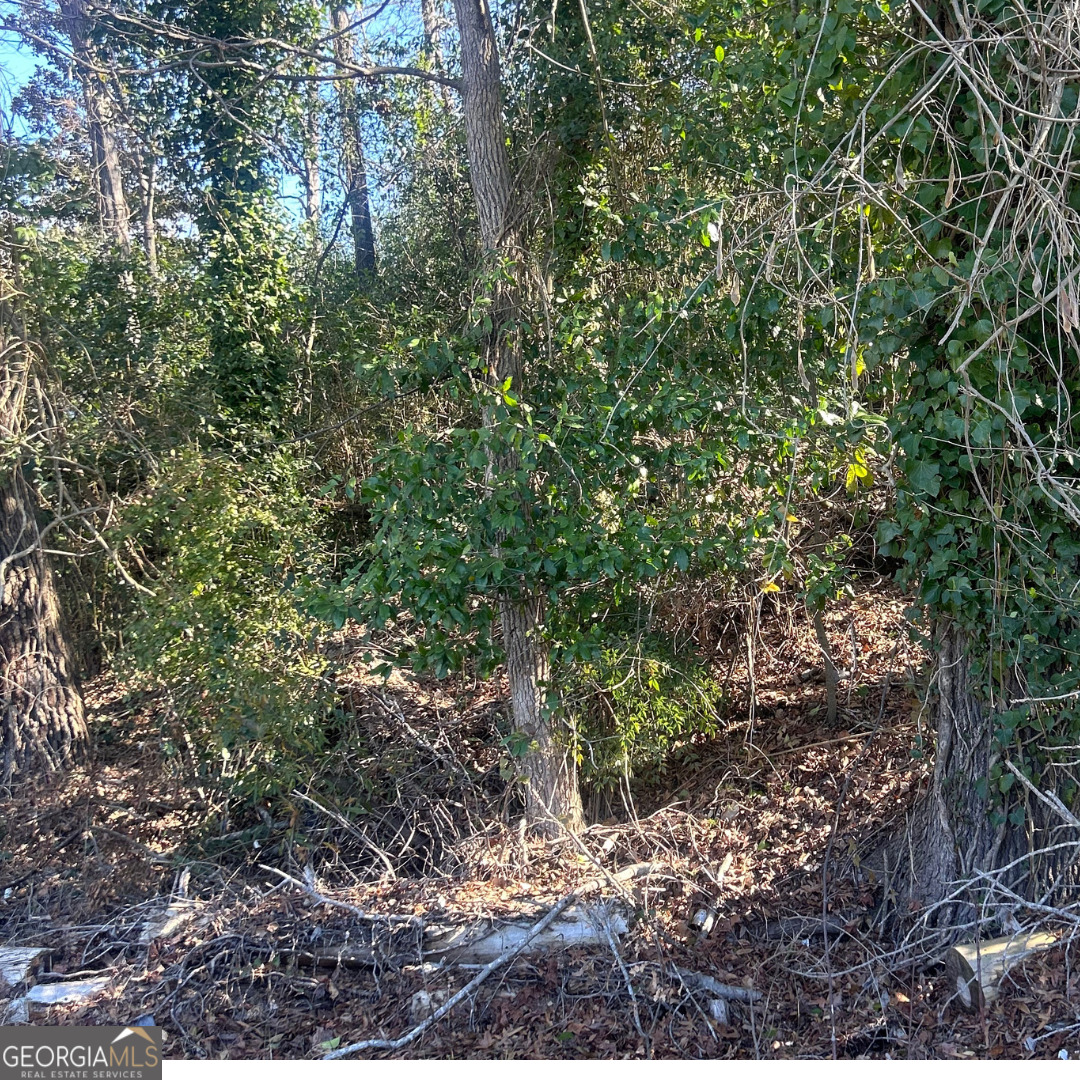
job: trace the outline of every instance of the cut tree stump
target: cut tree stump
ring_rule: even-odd
[[[948,951],[945,957],[945,964],[948,980],[965,1008],[975,1011],[992,1002],[998,995],[1000,984],[1007,972],[1029,956],[1044,951],[1058,943],[1057,935],[1042,931],[1019,934],[955,946]]]

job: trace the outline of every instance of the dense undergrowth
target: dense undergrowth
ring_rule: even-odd
[[[373,676],[354,635],[336,641],[335,684],[352,750],[323,754],[317,777],[280,799],[242,810],[203,787],[195,763],[168,757],[156,737],[160,699],[134,707],[121,686],[104,677],[88,687],[97,746],[92,768],[4,801],[3,936],[50,949],[48,982],[105,975],[108,985],[85,1005],[50,1010],[48,1022],[123,1023],[148,1012],[166,1029],[168,1055],[195,1058],[314,1058],[357,1038],[404,1033],[423,1016],[424,995],[441,1002],[466,976],[406,962],[383,967],[313,966],[302,958],[357,933],[356,916],[318,903],[303,888],[376,915],[451,922],[529,918],[594,876],[647,862],[654,874],[634,887],[632,928],[609,947],[523,957],[404,1052],[419,1057],[739,1057],[1046,1058],[1073,1050],[1076,988],[1066,946],[1017,968],[984,1020],[962,1009],[941,970],[941,953],[923,943],[903,952],[888,932],[889,897],[852,863],[850,853],[895,826],[927,779],[918,704],[909,680],[923,656],[904,636],[903,599],[876,588],[831,612],[826,631],[837,647],[855,637],[859,667],[844,681],[840,725],[828,729],[816,635],[806,617],[764,623],[759,646],[767,656],[753,725],[743,705],[717,706],[721,733],[687,738],[657,767],[618,791],[578,841],[539,842],[519,832],[520,810],[492,749],[502,720],[498,686],[471,680]],[[720,1020],[675,968],[761,992],[754,1006],[732,1004]],[[733,671],[727,700],[742,701],[746,667]],[[177,923],[146,944],[167,903]],[[823,902],[834,939],[821,938]],[[617,889],[606,886],[609,905],[624,902]]]
[[[730,1054],[1013,1053],[1060,1049],[1074,978],[1050,964],[1032,976],[1061,996],[1031,1031],[1006,994],[999,1029],[960,1018],[934,966],[945,938],[1010,930],[1019,914],[1063,926],[1075,898],[1080,542],[1076,486],[1076,116],[1078,28],[1057,9],[987,0],[951,5],[685,0],[491,12],[475,2],[476,43],[437,0],[421,13],[283,0],[42,5],[0,0],[0,32],[32,49],[39,65],[0,106],[0,511],[9,533],[0,573],[36,573],[55,652],[80,670],[93,716],[70,776],[37,775],[28,757],[9,768],[3,916],[9,939],[47,938],[61,966],[123,973],[102,1016],[156,1007],[185,1054],[311,1053],[399,1022],[424,973],[393,971],[386,986],[346,972],[298,974],[272,928],[309,911],[271,872],[393,912],[504,913],[566,894],[599,866],[662,862],[668,883],[638,898],[630,937],[607,954],[523,962],[514,969],[522,1005],[493,995],[421,1046],[481,1053]],[[756,984],[763,1004],[720,1021],[670,981],[675,960]],[[166,896],[198,902],[197,927],[135,959],[133,907]],[[908,838],[931,818],[952,859],[928,899],[912,892],[928,856]],[[1023,859],[1059,838],[1067,865],[1047,883]],[[279,981],[308,1020],[273,1019]],[[4,752],[35,708],[13,705]]]

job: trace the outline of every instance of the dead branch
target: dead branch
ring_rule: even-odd
[[[734,986],[722,983],[711,976],[681,968],[673,965],[673,970],[678,979],[691,988],[702,989],[720,999],[744,1003],[754,1003],[761,1000],[762,996],[761,992],[750,988]]]
[[[323,1056],[323,1060],[334,1060],[368,1049],[397,1050],[413,1041],[450,1012],[452,1008],[474,991],[496,970],[519,955],[530,942],[553,922],[577,897],[577,892],[572,892],[561,900],[538,922],[534,925],[525,937],[478,972],[476,976],[429,1017],[406,1034],[395,1040],[378,1039],[361,1041],[332,1051]]]
[[[321,904],[346,911],[363,921],[368,923],[408,925],[420,928],[423,922],[415,916],[372,915],[353,905],[327,897],[316,890],[310,885],[278,869],[259,863],[259,867],[278,876],[299,888],[310,897]]]

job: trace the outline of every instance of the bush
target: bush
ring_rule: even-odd
[[[618,785],[621,777],[662,770],[673,748],[695,736],[714,737],[722,724],[717,708],[723,697],[723,689],[706,667],[667,655],[660,649],[647,656],[611,648],[603,650],[599,658],[573,671],[573,681],[563,692],[563,702],[576,721],[582,782],[594,790],[610,790]]]
[[[306,466],[282,454],[255,465],[191,450],[170,459],[143,496],[127,507],[128,539],[138,541],[153,567],[152,595],[143,596],[140,615],[125,634],[127,668],[136,688],[167,692],[182,730],[195,748],[207,773],[226,782],[239,793],[256,797],[291,789],[325,741],[324,728],[331,697],[326,664],[317,647],[318,626],[300,608],[293,588],[297,578],[318,568],[321,554],[317,540],[318,515],[305,488]]]

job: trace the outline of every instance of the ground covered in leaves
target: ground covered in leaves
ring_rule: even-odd
[[[522,956],[496,971],[442,1019],[397,1054],[418,1057],[1014,1058],[1080,1054],[1080,975],[1070,961],[1070,937],[1011,972],[998,999],[980,1013],[961,1009],[934,950],[896,949],[888,897],[861,868],[860,857],[901,823],[929,770],[917,675],[924,659],[904,628],[902,599],[875,591],[833,608],[826,628],[842,674],[837,721],[826,723],[820,654],[812,627],[798,619],[758,643],[754,705],[728,706],[721,736],[676,747],[664,768],[622,794],[617,811],[579,837],[539,841],[523,834],[494,734],[501,689],[494,684],[428,683],[397,675],[384,685],[358,660],[344,664],[338,683],[362,758],[327,761],[322,783],[236,818],[178,762],[163,760],[158,703],[132,704],[105,678],[89,689],[97,745],[93,765],[65,779],[12,792],[0,812],[0,943],[51,950],[32,981],[65,983],[106,975],[109,982],[89,1001],[30,1014],[39,1023],[125,1023],[147,1014],[166,1029],[166,1055],[179,1058],[310,1058],[358,1040],[400,1037],[474,977],[476,968],[424,962],[405,945],[354,965],[341,944],[359,941],[356,915],[319,897],[398,920],[397,926],[536,919],[567,894],[579,889],[629,916],[625,933],[612,920],[597,946]],[[700,973],[761,996],[721,1006],[680,972]],[[643,864],[649,872],[628,881],[618,871]],[[26,987],[0,990],[0,1010]],[[747,683],[737,661],[730,678]]]

